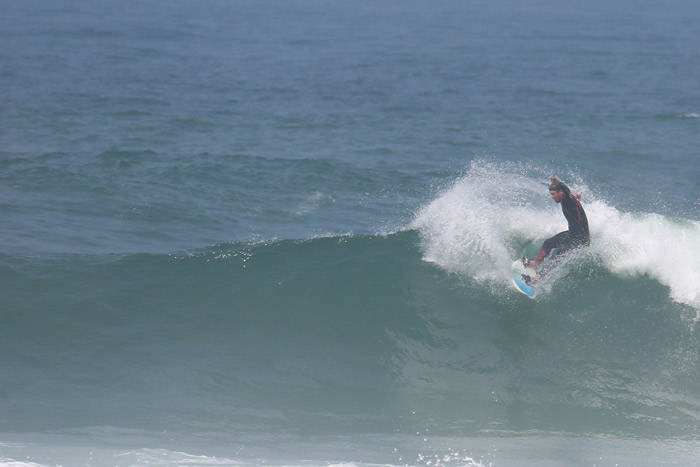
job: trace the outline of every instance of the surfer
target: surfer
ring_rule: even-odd
[[[568,223],[568,230],[557,234],[544,242],[536,258],[527,264],[528,268],[536,269],[539,263],[548,256],[551,251],[555,250],[547,263],[554,264],[556,258],[567,252],[577,248],[588,246],[590,242],[590,236],[588,222],[585,212],[579,200],[581,195],[573,195],[568,187],[556,177],[550,177],[551,184],[549,188],[550,195],[554,202],[561,205],[563,213]],[[540,279],[546,270],[543,270],[538,275]]]

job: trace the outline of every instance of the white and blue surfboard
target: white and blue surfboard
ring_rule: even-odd
[[[524,266],[522,259],[517,259],[512,265],[513,283],[517,289],[519,291],[532,299],[534,299],[536,295],[536,290],[534,286],[526,282],[523,278],[523,275],[533,277],[536,275],[536,270]]]

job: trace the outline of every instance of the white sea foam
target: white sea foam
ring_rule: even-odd
[[[0,459],[0,467],[45,467],[44,465],[31,462],[25,462],[8,459]]]
[[[607,268],[616,274],[632,276],[646,275],[669,287],[671,298],[676,301],[700,309],[700,223],[688,220],[674,219],[652,213],[623,213],[601,202],[596,202],[590,206],[589,220],[595,240],[594,244]]]
[[[243,463],[231,459],[200,455],[194,455],[176,451],[171,451],[164,449],[140,449],[142,450],[119,454],[115,456],[121,459],[125,459],[129,463],[136,462],[140,465],[169,466],[178,465],[188,465],[204,467],[205,466],[236,466]]]
[[[568,227],[559,207],[548,198],[546,176],[519,175],[527,169],[475,161],[464,175],[418,212],[411,226],[421,233],[424,258],[449,271],[465,274],[478,281],[510,281],[510,264],[522,245],[536,245],[531,254],[536,254],[541,241]],[[590,225],[592,242],[586,254],[598,257],[604,266],[614,274],[625,276],[646,275],[669,287],[672,300],[700,309],[700,223],[651,213],[628,213],[620,211],[604,200],[595,198],[583,183],[567,181],[573,192],[584,191],[583,202]]]
[[[505,171],[501,166],[479,162],[472,164],[466,174],[417,213],[411,227],[419,230],[423,238],[424,260],[436,263],[448,271],[468,274],[477,281],[490,280],[510,280],[510,264],[515,253],[510,246],[510,240],[516,237],[528,239],[544,238],[562,226],[560,216],[554,209],[545,209],[546,189],[537,180],[512,172]]]

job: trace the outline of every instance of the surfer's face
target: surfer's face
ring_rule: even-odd
[[[556,202],[554,203],[560,203],[562,200],[563,196],[563,192],[557,191],[550,191],[551,198]]]

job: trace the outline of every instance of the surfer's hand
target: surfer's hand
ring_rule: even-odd
[[[554,184],[560,184],[561,182],[557,177],[553,176],[549,177],[550,181]]]

